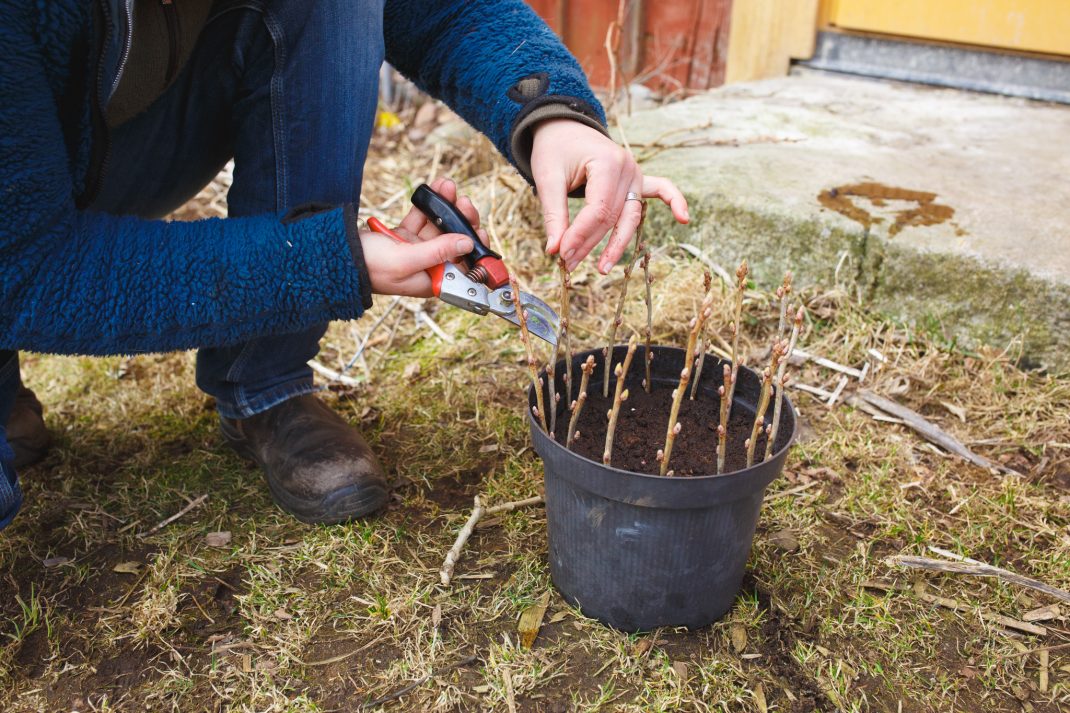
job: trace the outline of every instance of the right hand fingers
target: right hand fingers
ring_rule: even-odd
[[[430,184],[431,188],[452,203],[454,203],[474,228],[478,230],[480,225],[480,215],[468,196],[459,197],[456,182],[444,177],[439,177]],[[413,207],[397,227],[403,228],[425,240],[441,234],[440,230],[432,224],[424,214],[417,209]]]
[[[387,237],[374,232],[361,232],[361,240],[365,261],[374,291],[381,294],[427,297],[432,295],[430,276],[424,271],[432,267],[457,258],[471,251],[474,244],[468,237],[457,234],[443,234],[428,240],[411,243],[398,243]]]

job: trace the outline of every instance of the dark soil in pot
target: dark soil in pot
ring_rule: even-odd
[[[795,430],[795,413],[786,397],[776,444],[770,459],[746,469],[744,441],[749,437],[760,389],[758,375],[741,369],[733,406],[734,415],[730,430],[729,473],[715,475],[715,454],[722,361],[708,355],[695,403],[686,397],[680,420],[683,425],[669,464],[676,477],[657,476],[656,452],[664,445],[671,393],[678,381],[684,355],[680,348],[654,347],[653,390],[647,398],[641,386],[643,349],[639,347],[626,383],[631,395],[618,421],[612,466],[601,464],[608,403],[601,395],[601,349],[593,352],[599,365],[591,379],[579,452],[566,450],[562,444],[568,416],[564,396],[558,418],[559,440],[553,440],[529,417],[534,445],[544,464],[551,578],[563,596],[586,614],[625,632],[647,630],[662,626],[701,627],[718,619],[730,609],[742,581],[765,488],[782,470]],[[574,378],[578,389],[580,366],[589,353],[574,356]],[[564,363],[557,365],[557,391],[562,391]],[[615,347],[612,363],[623,360],[625,346]],[[764,455],[764,441],[758,441],[757,459]],[[529,390],[529,405],[534,405],[534,393]]]
[[[649,395],[642,386],[643,373],[641,363],[643,349],[639,348],[632,366],[638,371],[625,380],[630,396],[622,405],[614,440],[611,466],[636,473],[659,474],[659,465],[654,458],[664,444],[675,383],[656,380]],[[720,403],[719,395],[707,387],[691,401],[689,385],[678,416],[682,429],[674,444],[670,465],[676,476],[708,475],[716,473],[716,445]],[[603,398],[600,377],[590,390],[577,426],[580,436],[573,444],[573,450],[591,460],[602,461],[607,425],[606,414],[613,404],[613,380],[608,398]],[[753,405],[750,410],[734,409],[730,419],[725,472],[734,472],[746,468],[746,441],[750,436],[754,415]],[[721,373],[721,363],[708,358],[702,376],[708,376],[711,367]],[[764,454],[766,438],[763,433],[757,440],[756,458]],[[558,413],[558,424],[568,423],[569,413]],[[558,430],[562,436],[565,430],[559,425]],[[701,379],[700,386],[708,382]]]

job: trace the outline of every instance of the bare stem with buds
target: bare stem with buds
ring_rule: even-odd
[[[776,334],[776,339],[781,339],[785,332],[787,325],[787,311],[790,295],[792,291],[792,283],[793,273],[789,270],[785,272],[782,284],[776,291],[776,295],[780,302],[780,310],[778,326]]]
[[[680,374],[680,381],[677,388],[673,393],[673,399],[667,431],[664,449],[659,452],[660,474],[664,476],[668,471],[668,467],[674,442],[681,429],[681,425],[678,421],[679,410],[690,379],[698,337],[712,311],[712,295],[708,294],[702,303],[697,317],[693,319],[686,349],[684,366]]]
[[[577,397],[570,405],[571,416],[566,435],[566,448],[570,448],[577,434],[576,429],[580,413],[587,398],[587,391],[590,376],[594,369],[595,363],[595,359],[593,355],[589,355],[581,368],[582,373],[579,390]]]
[[[638,344],[638,337],[634,332],[629,341],[627,352],[622,364],[618,363],[615,370],[616,382],[613,404],[607,415],[608,419],[605,447],[603,455],[603,463],[609,466],[611,459],[614,435],[622,403],[628,399],[629,393],[624,387],[625,380]]]
[[[801,305],[794,316],[793,325],[788,345],[777,373],[776,382],[776,396],[772,424],[767,440],[763,460],[767,460],[771,455],[779,429],[784,393],[787,383],[786,369],[799,337],[804,316],[804,309]]]
[[[738,374],[742,359],[738,349],[739,337],[741,329],[742,311],[747,280],[746,279],[749,271],[746,258],[740,264],[736,271],[737,281],[735,300],[734,316],[732,324],[732,354],[731,381],[728,385],[726,394],[728,410],[728,414],[724,420],[726,427],[730,416],[733,403],[735,389],[738,382]]]
[[[643,281],[646,285],[646,350],[642,357],[646,367],[646,377],[643,381],[643,389],[650,394],[653,387],[651,381],[651,364],[654,360],[654,354],[651,350],[651,339],[654,333],[654,301],[651,295],[651,287],[654,283],[654,277],[651,273],[651,251],[647,249],[643,253]]]
[[[706,351],[706,333],[704,329],[699,339],[698,352],[698,359],[691,389],[690,400],[696,399],[697,390],[703,368]],[[704,297],[710,294],[712,283],[712,276],[709,270],[705,268],[703,277],[704,283]]]
[[[607,399],[609,395],[610,367],[610,359],[615,342],[617,330],[623,322],[623,311],[627,295],[630,278],[642,250],[642,227],[645,216],[645,202],[643,202],[643,211],[635,235],[635,251],[625,265],[623,279],[621,284],[615,316],[610,328],[607,345],[603,351],[604,360],[603,389],[603,397]]]
[[[556,427],[557,407],[561,399],[561,394],[556,391],[556,374],[555,367],[557,356],[557,350],[556,345],[550,361],[545,367],[546,379],[548,385],[549,405],[549,428],[548,433],[552,440],[556,440]]]
[[[527,324],[527,314],[520,302],[520,290],[515,276],[510,273],[510,285],[514,302],[517,312],[521,338],[526,351],[529,371],[533,387],[535,391],[537,407],[533,407],[533,411],[540,420],[543,430],[550,435],[550,430],[547,425],[545,404],[543,394],[543,380],[539,375],[539,371]]]
[[[563,341],[566,372],[564,383],[566,398],[570,398],[571,388],[573,381],[572,353],[570,322],[570,314],[571,292],[572,287],[570,275],[564,259],[559,257],[558,264],[561,277],[561,304],[560,321],[561,327],[559,343]]]
[[[725,465],[728,421],[730,414],[730,404],[727,395],[732,385],[732,370],[728,364],[723,364],[723,383],[718,390],[720,401],[720,421],[717,428],[718,439],[717,454],[717,474],[723,473]]]
[[[763,371],[760,396],[750,437],[746,442],[747,454],[747,467],[753,465],[758,436],[765,429],[764,418],[769,405],[772,389],[772,385],[780,364],[788,349],[788,344],[786,340],[781,340],[773,345],[769,366]]]

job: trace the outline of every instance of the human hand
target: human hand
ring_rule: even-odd
[[[620,260],[639,223],[642,206],[639,200],[626,200],[627,193],[634,192],[645,198],[658,197],[669,207],[679,223],[689,222],[687,201],[677,187],[668,178],[644,176],[635,159],[630,153],[593,128],[569,119],[550,119],[537,125],[534,132],[531,162],[533,176],[542,207],[547,238],[546,253],[558,253],[565,259],[568,270],[573,270],[612,229],[612,234],[598,261],[598,270],[605,275]],[[567,194],[586,182],[585,204],[570,226]]]
[[[385,235],[369,231],[360,231],[361,244],[373,291],[380,294],[426,297],[433,296],[431,279],[426,270],[444,262],[456,260],[473,249],[471,238],[455,233],[443,233],[416,208],[412,208],[395,231],[409,242],[400,243]],[[469,197],[458,197],[456,183],[440,177],[431,184],[432,189],[457,206],[473,226],[482,240],[486,243],[486,233],[479,228],[479,215]]]

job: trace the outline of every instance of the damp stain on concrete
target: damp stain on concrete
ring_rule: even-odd
[[[885,219],[872,213],[871,208],[890,208],[889,202],[907,204],[892,214],[889,235],[897,235],[904,227],[935,225],[949,221],[954,215],[954,208],[936,202],[936,193],[888,186],[874,182],[863,182],[835,187],[822,191],[818,196],[818,200],[824,207],[839,213],[867,228],[875,224],[883,223]]]

